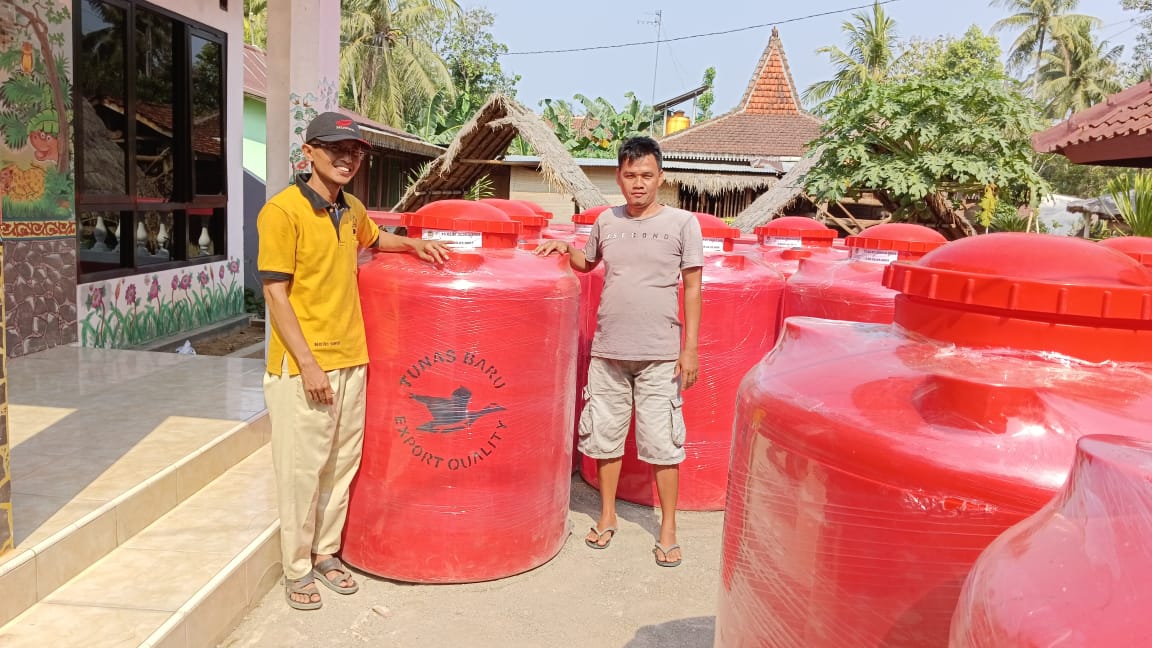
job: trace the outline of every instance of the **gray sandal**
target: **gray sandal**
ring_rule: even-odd
[[[319,596],[319,591],[308,591],[303,588],[315,582],[314,574],[309,574],[299,579],[292,580],[285,578],[285,595],[288,605],[294,609],[303,611],[314,610],[321,608],[323,604],[322,600],[302,602],[291,598],[295,594],[305,595],[310,599],[314,596]]]
[[[312,575],[330,589],[342,595],[349,595],[358,591],[358,584],[354,580],[353,574],[348,570],[338,558],[334,557],[323,560],[313,567]],[[330,579],[325,575],[331,571],[338,571],[340,575],[335,581]],[[344,587],[339,584],[345,581],[353,581],[353,585],[349,587]]]
[[[680,544],[674,544],[668,547],[664,547],[661,543],[656,542],[653,551],[656,564],[662,567],[675,567],[681,564],[683,558],[672,561],[667,560],[668,554],[672,551],[680,548]],[[663,554],[665,559],[661,560],[659,557],[658,551]]]
[[[588,546],[594,549],[601,550],[608,548],[617,531],[617,527],[611,527],[601,530],[594,526],[591,528],[591,532],[597,535],[596,540],[585,538],[585,541]],[[608,536],[608,541],[603,544],[600,544],[600,540],[606,535]]]

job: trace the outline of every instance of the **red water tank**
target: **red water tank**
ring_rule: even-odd
[[[603,211],[611,207],[604,205],[590,208],[584,212],[579,212],[573,215],[571,224],[551,224],[542,231],[542,237],[546,239],[554,239],[569,240],[578,235],[587,236],[596,217]]]
[[[951,617],[965,576],[981,551],[1001,532],[1042,507],[1065,481],[1078,436],[1101,429],[1146,438],[1152,429],[1152,367],[1104,362],[1152,363],[1152,269],[1085,240],[1036,234],[1000,233],[952,241],[915,262],[888,265],[884,284],[898,290],[894,325],[881,325],[802,318],[787,319],[779,345],[744,377],[737,400],[733,454],[724,531],[716,646],[896,648],[946,645]]]
[[[1039,512],[1005,532],[984,551],[969,574],[952,621],[950,648],[1029,648],[1041,646],[1131,647],[1152,645],[1152,589],[1152,545],[1152,442],[1119,436],[1095,435],[1081,438],[1069,479],[1057,497]]]
[[[1132,257],[1145,266],[1152,266],[1152,237],[1128,236],[1126,237],[1113,237],[1101,240],[1099,245],[1122,252]]]
[[[731,253],[733,242],[740,232],[714,216],[697,213],[705,246],[705,263],[702,273],[702,309],[699,348],[700,376],[698,384],[683,393],[687,439],[684,446],[687,457],[681,465],[678,510],[723,510],[725,500],[736,393],[742,376],[774,345],[778,333],[776,329],[784,286],[783,277],[758,259],[742,254]],[[647,505],[659,503],[651,466],[637,459],[634,433],[629,432],[617,495],[622,500]],[[581,476],[592,486],[598,488],[597,461],[582,456]],[[589,349],[600,295],[598,291],[591,295],[588,312],[592,314]]]
[[[755,228],[760,253],[768,264],[783,274],[786,279],[797,271],[800,259],[816,256],[826,256],[839,259],[846,257],[846,249],[834,246],[834,242],[837,238],[837,232],[812,218],[799,216],[786,216],[778,218]]]
[[[516,224],[497,208],[477,202],[448,200],[432,203],[405,218],[410,233],[454,241],[457,246],[444,266],[434,266],[409,254],[379,253],[359,270],[359,283],[370,357],[367,391],[367,419],[361,468],[352,488],[342,555],[350,565],[383,577],[410,582],[451,583],[491,580],[522,572],[545,563],[559,551],[567,537],[579,286],[564,258],[539,256],[515,248]]]
[[[516,199],[516,201],[521,203],[533,210],[535,214],[544,218],[545,220],[550,221],[554,215],[535,202],[521,199]]]
[[[521,201],[493,198],[487,198],[479,201],[479,202],[493,206],[505,213],[509,218],[521,224],[519,243],[537,243],[541,237],[541,231],[548,223],[547,219],[535,211],[528,205]]]
[[[801,316],[860,322],[891,323],[893,315],[895,291],[883,286],[882,279],[886,265],[898,260],[914,261],[948,241],[939,233],[921,225],[899,223],[871,226],[858,235],[847,237],[845,244],[849,251],[849,259],[838,259],[828,256],[811,257],[800,261],[799,270],[788,279],[783,306],[784,317]]]

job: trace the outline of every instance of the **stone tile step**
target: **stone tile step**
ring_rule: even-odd
[[[265,445],[46,596],[0,629],[0,645],[5,647],[102,648],[207,648],[216,646],[281,578],[276,496],[269,445]]]
[[[66,504],[44,498],[57,512],[55,516],[78,514],[74,521],[64,520],[41,536],[37,532],[0,560],[0,627],[55,593],[59,588],[115,550],[126,545],[140,532],[199,493],[203,489],[269,443],[270,429],[266,410],[213,436],[208,442],[199,444],[156,469],[125,464],[124,470],[108,471]],[[109,490],[102,500],[83,498],[95,488]],[[111,583],[113,589],[139,577],[134,576]]]

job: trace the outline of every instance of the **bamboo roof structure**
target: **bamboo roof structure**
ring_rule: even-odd
[[[410,212],[437,200],[463,197],[474,184],[489,171],[493,163],[503,157],[516,136],[520,135],[539,156],[541,171],[547,183],[557,190],[573,196],[579,211],[598,205],[607,204],[607,200],[576,163],[567,149],[539,116],[511,98],[497,93],[491,97],[461,129],[446,151],[427,165],[422,174],[407,190],[393,209],[398,212]]]

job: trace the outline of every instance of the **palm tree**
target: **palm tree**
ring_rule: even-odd
[[[1010,48],[1008,59],[1009,68],[1021,72],[1030,62],[1035,61],[1033,73],[1033,96],[1038,95],[1043,54],[1047,45],[1056,40],[1073,37],[1078,23],[1087,22],[1094,28],[1100,25],[1100,19],[1080,14],[1069,14],[1079,5],[1079,0],[992,0],[991,6],[998,6],[1018,12],[996,22],[992,27],[993,32],[1021,30]]]
[[[1039,98],[1045,103],[1047,116],[1059,119],[1103,101],[1110,95],[1121,90],[1119,62],[1124,46],[1111,46],[1109,42],[1095,40],[1089,21],[1076,20],[1071,23],[1069,33],[1055,42],[1052,48],[1043,53],[1037,76]]]
[[[880,80],[885,78],[896,57],[894,48],[896,41],[895,21],[888,17],[878,2],[873,5],[871,14],[855,13],[851,20],[842,23],[842,31],[848,35],[848,52],[837,46],[824,46],[815,51],[819,54],[828,54],[837,71],[832,79],[818,82],[809,87],[803,94],[802,99],[807,105],[818,104],[839,94],[845,89],[869,79]]]
[[[264,49],[266,45],[267,29],[267,10],[268,0],[244,0],[244,21],[245,43]]]
[[[405,124],[405,113],[427,104],[439,93],[454,99],[455,93],[450,71],[429,42],[420,38],[430,24],[446,15],[458,14],[461,10],[456,0],[343,0],[341,25],[340,86],[342,104],[370,118],[400,128]]]

